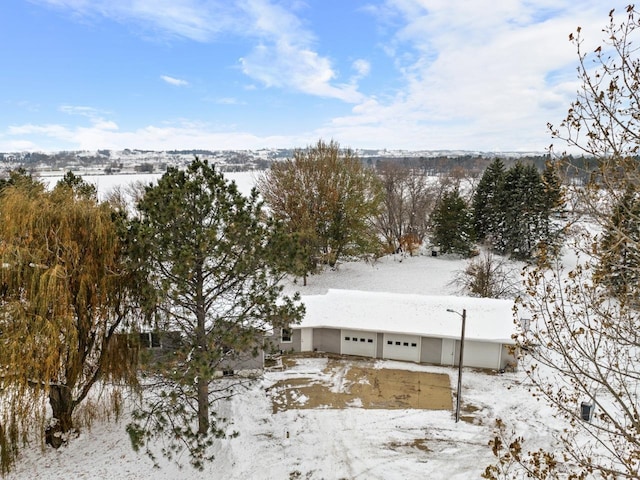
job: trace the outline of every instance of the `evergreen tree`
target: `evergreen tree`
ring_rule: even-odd
[[[501,234],[504,221],[504,213],[502,193],[505,174],[505,167],[504,163],[500,158],[496,158],[484,171],[473,198],[472,206],[473,212],[473,223],[476,237],[479,242],[487,242],[491,244],[495,242],[500,242]]]
[[[638,286],[640,279],[640,251],[638,247],[640,243],[640,199],[637,191],[630,186],[619,200],[605,226],[601,241],[596,246],[599,263],[595,276],[596,281],[608,287],[618,300],[625,301],[637,302]]]
[[[20,186],[25,191],[29,190],[35,193],[44,190],[44,184],[33,178],[24,168],[21,167],[10,171],[7,178],[0,178],[0,192],[10,186]]]
[[[460,196],[459,191],[456,189],[448,192],[445,192],[436,206],[431,216],[432,232],[432,242],[440,247],[441,253],[452,253],[466,256],[470,253],[473,242],[473,226],[471,213],[464,199]]]
[[[553,243],[557,234],[550,228],[550,215],[561,199],[557,184],[553,183],[557,180],[549,172],[548,184],[545,183],[534,165],[525,165],[519,161],[506,172],[502,163],[498,158],[485,171],[473,198],[474,226],[477,239],[487,242],[492,249],[498,253],[511,255],[515,258],[524,260],[529,259],[534,255],[541,244],[548,245]]]
[[[543,191],[543,210],[540,243],[538,249],[541,256],[539,260],[544,262],[556,257],[559,253],[562,240],[562,234],[563,230],[562,226],[553,223],[553,218],[558,216],[563,212],[565,204],[564,192],[561,179],[558,173],[558,162],[547,161],[542,175]]]
[[[542,180],[544,187],[544,207],[549,217],[550,216],[555,213],[559,213],[564,206],[564,195],[562,187],[562,182],[558,173],[559,164],[555,162],[547,161],[542,175]]]
[[[97,199],[97,190],[95,185],[88,183],[81,178],[83,177],[75,175],[72,171],[68,171],[57,183],[56,186],[60,188],[69,188],[77,195],[89,198]]]
[[[496,246],[497,252],[510,254],[517,259],[530,259],[543,236],[548,220],[546,215],[544,186],[540,175],[533,165],[524,165],[518,162],[507,171],[503,185],[502,204],[505,212],[501,240]]]
[[[147,445],[147,452],[153,457],[147,441],[156,436],[163,436],[167,444],[162,453],[170,458],[185,448],[192,464],[201,469],[205,460],[212,458],[208,449],[215,438],[223,434],[215,418],[214,401],[230,392],[222,385],[209,387],[226,363],[249,351],[258,354],[264,332],[271,328],[280,328],[299,321],[304,310],[297,300],[283,295],[280,283],[295,254],[295,247],[277,223],[267,218],[255,189],[247,199],[211,165],[197,159],[183,171],[171,167],[154,186],[149,186],[138,204],[141,220],[134,226],[139,264],[148,268],[153,304],[166,329],[181,332],[182,346],[169,361],[157,363],[151,384],[153,388],[134,413],[134,418],[128,429],[134,449]]]

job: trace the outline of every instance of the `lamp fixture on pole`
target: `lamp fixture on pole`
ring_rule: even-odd
[[[466,309],[462,309],[462,314],[456,311],[451,309],[447,309],[447,312],[455,313],[461,316],[462,320],[459,354],[458,365],[458,379],[456,399],[456,403],[455,422],[458,423],[460,418],[461,395],[462,385],[462,371],[463,361],[464,343],[465,335],[466,313]]]

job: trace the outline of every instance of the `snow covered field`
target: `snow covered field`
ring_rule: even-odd
[[[219,415],[233,419],[228,426],[229,433],[236,430],[241,434],[236,438],[220,440],[215,447],[216,459],[202,472],[194,471],[185,460],[183,469],[161,460],[161,469],[154,469],[148,457],[133,452],[125,432],[126,418],[116,424],[97,424],[58,451],[31,446],[25,449],[15,470],[7,479],[198,479],[202,478],[241,479],[463,479],[478,478],[486,465],[493,461],[487,443],[491,437],[496,418],[501,418],[536,445],[547,445],[554,423],[549,409],[531,397],[523,372],[494,375],[465,369],[463,376],[463,415],[470,415],[474,420],[455,423],[453,412],[416,410],[367,410],[356,408],[341,410],[290,410],[273,414],[271,402],[265,389],[287,376],[299,374],[322,376],[323,359],[308,359],[293,372],[268,372],[245,393],[219,405]],[[343,263],[338,270],[310,277],[308,287],[288,286],[301,289],[303,293],[320,293],[328,288],[344,288],[431,294],[449,294],[453,287],[448,284],[456,270],[462,268],[464,261],[439,257],[420,256],[407,258],[385,258],[372,265],[361,263]],[[378,360],[375,368],[402,368],[450,374],[453,389],[457,380],[457,369]]]
[[[147,174],[125,174],[103,175],[81,175],[84,180],[96,186],[100,199],[103,200],[107,194],[117,186],[125,190],[129,186],[140,181],[145,184],[154,183],[163,175],[159,173],[149,173]],[[224,174],[227,179],[235,181],[240,191],[245,194],[249,193],[251,189],[255,184],[255,177],[261,172],[233,172]],[[52,186],[64,176],[61,174],[47,174],[43,173],[39,178],[48,186]]]
[[[488,445],[497,418],[501,418],[519,434],[527,437],[527,448],[549,445],[552,429],[562,426],[552,418],[552,411],[531,396],[524,373],[492,374],[465,369],[463,376],[463,415],[471,419],[455,423],[452,411],[400,410],[367,410],[355,407],[342,410],[289,410],[273,414],[271,401],[266,389],[283,379],[298,375],[322,377],[326,359],[310,358],[303,361],[291,371],[268,371],[244,393],[218,405],[219,416],[230,418],[228,432],[239,431],[239,437],[219,440],[215,447],[215,460],[201,472],[191,469],[185,457],[183,469],[160,458],[161,469],[154,469],[146,455],[133,453],[125,432],[126,416],[118,423],[96,423],[91,430],[83,431],[66,446],[58,450],[32,445],[24,449],[16,467],[7,479],[199,479],[203,478],[230,479],[470,479],[477,478],[493,458]],[[418,256],[412,257],[390,256],[372,263],[342,263],[338,269],[311,276],[306,287],[291,283],[286,290],[300,290],[302,294],[322,294],[330,288],[435,295],[455,294],[457,287],[450,282],[467,261],[443,257]],[[375,368],[398,368],[449,374],[453,390],[457,379],[457,369],[391,361],[376,361]],[[247,184],[239,184],[242,191],[248,191],[253,174],[234,174]],[[101,177],[97,186],[102,194],[109,177]],[[452,322],[459,322],[457,315],[452,315]]]

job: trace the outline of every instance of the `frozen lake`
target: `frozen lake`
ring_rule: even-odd
[[[163,175],[160,173],[146,173],[141,174],[81,175],[84,180],[96,186],[100,200],[105,199],[106,195],[111,192],[114,188],[119,187],[126,191],[127,187],[138,182],[145,184],[155,183]],[[244,172],[232,172],[224,173],[225,178],[235,181],[241,193],[248,195],[258,176],[264,173],[260,171],[248,171]],[[56,183],[62,178],[64,174],[54,174],[43,172],[39,177],[45,185],[52,187]]]

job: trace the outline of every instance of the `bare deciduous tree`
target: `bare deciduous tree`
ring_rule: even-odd
[[[583,253],[575,266],[565,271],[559,262],[554,268],[534,267],[526,278],[527,294],[522,305],[531,315],[530,328],[522,331],[519,337],[519,345],[527,351],[530,363],[527,373],[537,390],[565,421],[566,428],[558,435],[554,452],[539,450],[532,454],[523,454],[526,438],[505,438],[503,428],[492,442],[498,462],[485,471],[485,478],[522,478],[524,473],[530,478],[548,479],[563,478],[640,478],[640,407],[638,392],[640,388],[640,313],[635,295],[628,296],[628,288],[613,288],[603,280],[602,265],[622,242],[626,253],[637,259],[640,248],[636,232],[631,232],[622,225],[638,225],[638,215],[634,208],[624,209],[625,222],[614,221],[618,206],[624,205],[623,196],[640,191],[637,155],[640,145],[640,66],[636,43],[640,25],[639,13],[630,5],[622,22],[617,23],[611,10],[604,43],[592,52],[585,52],[579,28],[570,38],[577,47],[581,88],[560,128],[551,127],[552,135],[593,156],[595,168],[589,172],[587,184],[572,193],[580,202],[588,226],[570,247]],[[625,269],[638,269],[634,261],[618,265]],[[608,225],[613,225],[602,238],[598,232]]]
[[[380,243],[372,227],[372,220],[378,213],[382,197],[380,182],[373,170],[365,166],[352,149],[342,149],[337,142],[319,140],[317,144],[294,152],[293,158],[274,163],[269,171],[257,181],[257,187],[268,205],[275,219],[284,223],[290,233],[297,235],[307,257],[296,273],[306,277],[306,272],[312,272],[318,262],[334,266],[338,260],[346,256],[376,253],[380,250]]]
[[[504,258],[495,256],[490,249],[484,249],[480,256],[471,259],[464,270],[457,273],[452,283],[456,286],[460,294],[489,298],[513,298],[519,293],[522,282],[520,272],[513,264]]]
[[[410,242],[419,244],[423,242],[428,232],[428,219],[437,198],[437,187],[435,182],[430,182],[428,177],[422,172],[394,162],[383,162],[378,167],[378,172],[381,178],[385,194],[382,209],[375,219],[376,228],[385,241],[387,250],[394,252]]]

